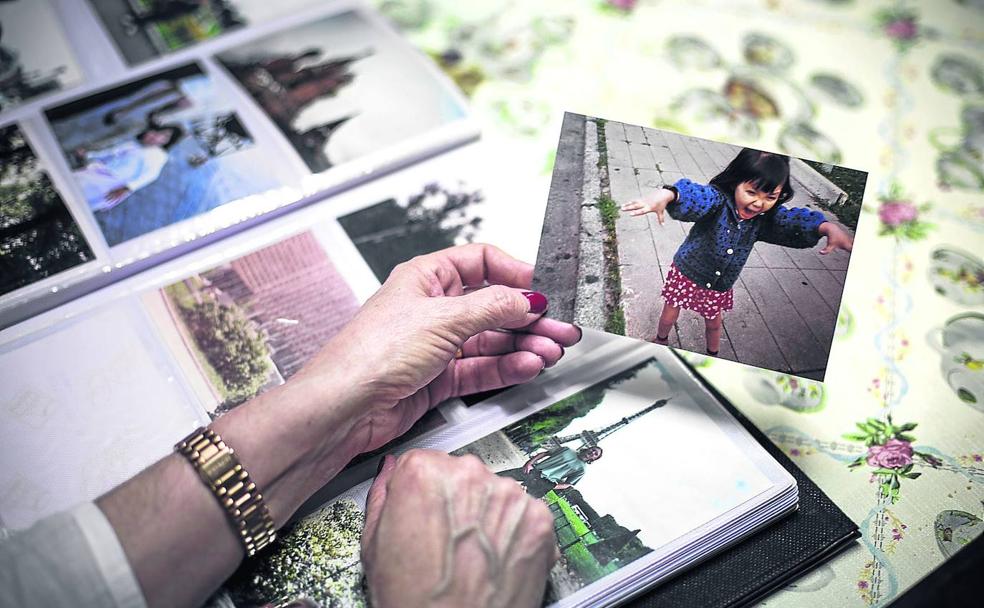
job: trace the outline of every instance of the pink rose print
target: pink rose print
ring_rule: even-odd
[[[886,23],[884,27],[884,31],[886,35],[894,39],[907,41],[918,37],[918,27],[914,18],[903,18]]]
[[[901,481],[918,479],[923,473],[912,469],[918,464],[939,468],[943,463],[942,459],[926,452],[912,447],[915,438],[911,433],[918,425],[912,422],[895,425],[890,415],[884,419],[870,418],[856,424],[857,431],[844,434],[843,438],[853,441],[863,442],[867,450],[847,465],[851,470],[866,465],[871,468],[869,481],[878,484],[880,497],[888,499],[894,504],[900,499]],[[893,534],[903,535],[904,525],[897,530],[893,530]]]
[[[879,218],[883,224],[892,227],[896,227],[907,222],[915,221],[919,215],[918,210],[912,203],[903,201],[885,201],[879,208],[878,212]]]
[[[890,235],[900,239],[917,240],[924,239],[935,226],[919,218],[922,212],[930,210],[931,204],[916,205],[906,196],[901,184],[893,183],[886,194],[880,197],[882,202],[877,211],[881,224],[880,235]]]
[[[867,464],[871,466],[889,469],[898,469],[906,466],[912,463],[913,450],[909,442],[893,438],[883,445],[874,445],[869,447],[867,459]]]

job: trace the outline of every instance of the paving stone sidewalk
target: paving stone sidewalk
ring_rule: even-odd
[[[720,356],[734,361],[811,378],[822,379],[834,330],[850,255],[840,250],[823,256],[818,253],[826,239],[812,249],[795,249],[757,242],[734,288],[734,310],[725,314]],[[620,205],[684,177],[706,184],[737,154],[738,147],[616,122],[606,122],[605,128],[611,196]],[[659,225],[654,214],[636,218],[623,213],[616,222],[622,289],[621,300],[626,320],[626,334],[653,339],[663,302],[659,294],[677,248],[693,224],[675,221],[667,215],[665,225]],[[684,310],[670,336],[670,345],[701,353],[705,351],[704,322],[696,313]],[[817,180],[827,181],[804,165],[794,164],[792,170],[794,198],[786,205],[808,207],[822,212],[831,221],[838,221],[837,217],[816,205],[809,191],[816,190]]]

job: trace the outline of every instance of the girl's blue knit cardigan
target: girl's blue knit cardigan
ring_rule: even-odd
[[[817,228],[827,219],[821,213],[804,208],[789,208],[782,206],[748,220],[739,220],[733,199],[713,186],[700,184],[682,178],[674,184],[679,193],[678,200],[667,207],[667,211],[674,219],[695,223],[672,259],[679,270],[700,287],[724,292],[731,288],[740,274],[755,243],[761,241],[794,248],[807,248],[815,246],[821,238]]]

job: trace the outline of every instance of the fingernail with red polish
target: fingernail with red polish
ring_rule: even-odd
[[[529,301],[529,312],[535,314],[540,314],[546,311],[548,303],[546,297],[541,293],[533,291],[524,291],[523,294]]]

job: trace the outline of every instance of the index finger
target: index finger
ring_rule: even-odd
[[[485,244],[470,244],[451,248],[422,256],[418,260],[435,274],[445,288],[454,285],[457,279],[462,286],[469,287],[481,286],[486,283],[525,289],[529,289],[532,283],[534,269],[532,265],[516,259],[494,246]]]

